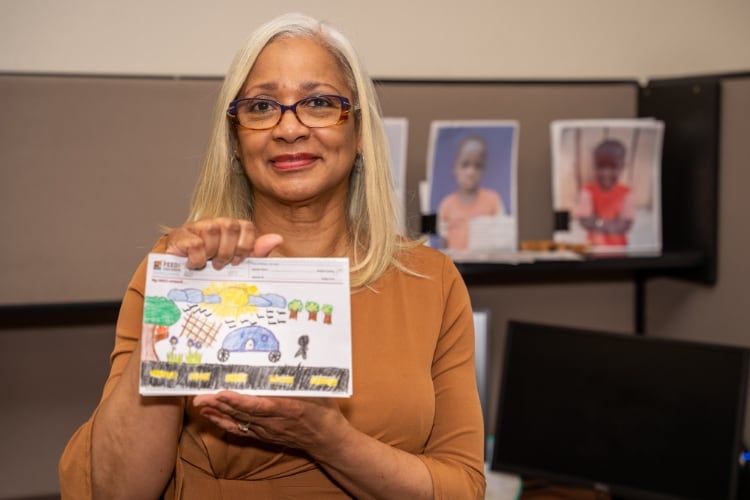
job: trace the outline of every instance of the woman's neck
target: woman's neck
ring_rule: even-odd
[[[254,222],[259,234],[274,233],[281,234],[285,240],[271,255],[275,257],[350,257],[351,240],[348,229],[345,210],[341,205],[323,206],[308,205],[294,206],[270,206],[264,203],[260,203],[255,206]]]

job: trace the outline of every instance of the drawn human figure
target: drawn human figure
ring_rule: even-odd
[[[307,357],[307,353],[309,342],[309,335],[303,335],[298,338],[298,342],[299,348],[295,354],[295,358],[301,356],[304,361]]]
[[[476,135],[469,135],[460,142],[453,166],[453,172],[458,189],[442,199],[438,209],[439,233],[444,240],[446,249],[466,249],[469,244],[469,225],[471,217],[504,215],[504,205],[499,193],[493,190],[481,187],[480,183],[485,170],[487,155],[487,144],[483,137]]]
[[[621,141],[613,139],[606,139],[598,144],[593,152],[594,174],[594,181],[583,186],[579,193],[579,197],[573,215],[587,232],[589,244],[600,246],[627,246],[627,233],[631,229],[635,216],[635,208],[630,187],[619,181],[625,165],[626,149]]]

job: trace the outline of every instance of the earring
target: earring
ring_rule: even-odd
[[[354,164],[353,168],[355,173],[360,173],[364,166],[364,161],[363,157],[361,153],[357,153],[354,160]]]
[[[231,172],[235,174],[240,174],[238,175],[244,174],[244,170],[240,161],[237,151],[234,151],[231,159],[230,166]]]

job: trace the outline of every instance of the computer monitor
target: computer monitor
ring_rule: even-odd
[[[556,485],[583,486],[607,492],[617,498],[656,499],[734,500],[737,490],[748,371],[748,351],[744,348],[511,321],[508,326],[491,469],[515,473],[525,478],[546,480]]]

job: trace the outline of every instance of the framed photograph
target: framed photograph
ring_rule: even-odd
[[[437,216],[437,236],[432,240],[433,245],[449,253],[459,253],[476,250],[517,250],[517,159],[518,125],[517,121],[483,120],[462,121],[435,121],[431,122],[428,152],[429,211]]]
[[[392,173],[395,194],[399,212],[399,229],[402,233],[406,231],[406,199],[405,195],[406,189],[406,178],[408,138],[408,119],[401,117],[384,117],[383,122],[390,150]]]
[[[661,159],[664,123],[653,119],[632,119],[598,120],[560,120],[551,123],[553,200],[556,221],[554,239],[559,242],[587,244],[591,253],[622,253],[661,252]]]

